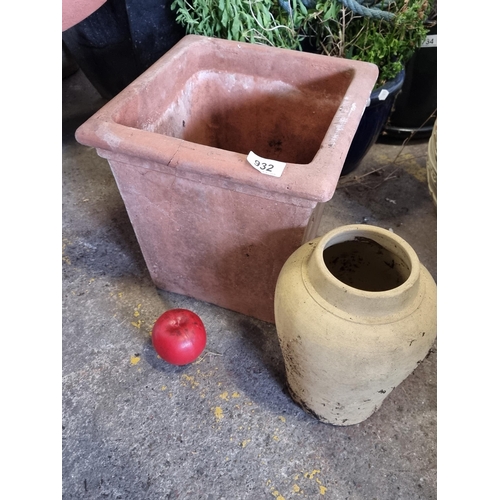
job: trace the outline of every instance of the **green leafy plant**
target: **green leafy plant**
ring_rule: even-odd
[[[304,35],[300,30],[301,24],[298,19],[304,19],[307,15],[307,8],[298,0],[292,0],[295,16],[290,16],[275,0],[174,0],[171,7],[177,11],[177,22],[186,28],[187,33],[267,45],[284,48],[300,50]]]
[[[429,0],[392,0],[386,4],[384,11],[392,16],[385,18],[360,15],[346,6],[349,2],[334,0],[316,1],[314,17],[307,21],[306,31],[312,39],[321,53],[333,56],[355,59],[373,63],[379,67],[378,86],[395,77],[404,67],[406,63],[425,39],[430,27],[427,21],[433,5]],[[372,7],[369,11],[377,10]],[[369,3],[365,1],[362,6]]]
[[[299,50],[308,49],[326,55],[360,60],[376,64],[379,68],[379,78],[375,86],[380,86],[397,75],[424,40],[430,27],[428,20],[434,0],[382,0],[377,4],[371,0],[174,0],[171,7],[177,11],[177,20],[189,33]]]

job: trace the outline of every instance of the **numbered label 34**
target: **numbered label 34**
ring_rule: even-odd
[[[247,161],[257,170],[264,174],[269,175],[276,177],[280,177],[281,176],[286,165],[286,163],[274,160],[263,158],[250,151],[247,157]]]
[[[437,34],[432,34],[434,35],[427,35],[423,42],[421,46],[421,48],[432,47],[436,47],[437,49]]]

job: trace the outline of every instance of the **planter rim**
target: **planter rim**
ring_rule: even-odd
[[[75,136],[78,142],[101,150],[104,154],[119,153],[155,162],[176,169],[176,175],[182,176],[196,174],[202,178],[207,176],[219,179],[221,183],[231,182],[269,192],[321,202],[328,201],[333,195],[349,148],[378,74],[377,66],[370,63],[253,44],[206,37],[198,35],[187,35],[145,72],[77,129]],[[245,154],[220,149],[153,132],[139,129],[117,123],[113,118],[127,103],[141,93],[157,78],[166,64],[174,64],[185,56],[187,51],[197,47],[218,52],[231,51],[242,57],[247,50],[256,53],[259,57],[276,56],[315,66],[330,67],[335,71],[343,71],[352,73],[352,79],[339,107],[313,160],[307,164],[287,163],[285,170],[280,178],[263,175],[255,170],[247,161]],[[182,165],[176,161],[182,155]]]

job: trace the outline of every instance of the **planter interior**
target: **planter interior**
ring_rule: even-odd
[[[376,66],[366,63],[192,35],[183,38],[177,45],[84,124],[75,134],[79,142],[97,148],[98,153],[109,161],[153,280],[159,288],[187,295],[268,321],[274,321],[273,305],[274,289],[279,272],[287,257],[306,240],[315,236],[323,204],[332,197],[348,150],[378,72]],[[246,157],[250,151],[268,159],[286,162],[285,170],[280,178],[263,175],[249,164]]]

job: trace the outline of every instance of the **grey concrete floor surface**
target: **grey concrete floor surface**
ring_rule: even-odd
[[[190,499],[209,500],[260,499],[405,500],[437,498],[436,379],[436,346],[410,376],[393,391],[374,415],[357,425],[342,428],[321,423],[298,407],[286,392],[284,366],[274,326],[210,304],[156,289],[152,282],[107,161],[99,157],[94,149],[77,144],[73,136],[76,128],[105,103],[80,70],[63,81],[62,200],[63,273],[62,346],[62,498],[67,499]],[[436,210],[426,185],[427,140],[406,145],[377,142],[356,171],[342,178],[335,194],[327,206],[319,230],[321,235],[340,225],[362,222],[394,230],[414,248],[420,259],[436,280]],[[156,356],[149,336],[156,317],[173,306],[191,309],[203,319],[208,333],[207,349],[195,363],[182,367],[170,366]]]

